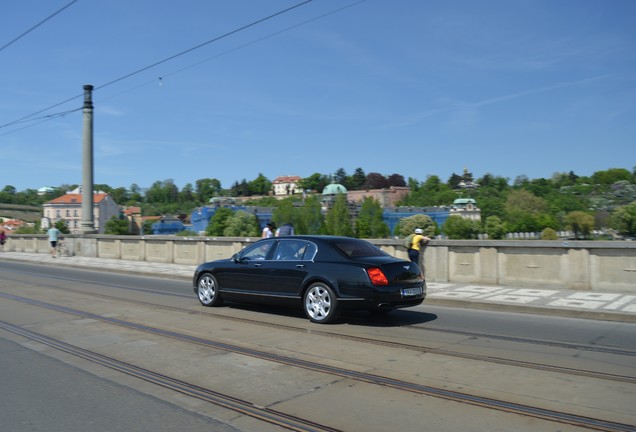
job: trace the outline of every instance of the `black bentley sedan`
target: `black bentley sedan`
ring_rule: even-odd
[[[317,323],[330,323],[335,321],[342,310],[367,310],[373,312],[382,312],[421,304],[426,297],[426,284],[421,270],[416,264],[392,256],[367,241],[348,237],[303,235],[281,237],[258,240],[230,258],[206,262],[197,267],[193,280],[194,290],[203,306],[220,306],[224,300],[230,302],[261,303],[281,305],[302,306],[305,313],[310,320]]]

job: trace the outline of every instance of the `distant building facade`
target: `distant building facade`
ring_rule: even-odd
[[[123,214],[128,222],[128,233],[135,235],[141,234],[142,230],[143,222],[141,208],[138,206],[130,206],[123,209]]]
[[[450,215],[457,215],[469,220],[481,221],[481,210],[477,206],[477,204],[475,200],[471,198],[462,198],[454,200],[453,204],[450,209]]]
[[[405,187],[391,186],[391,187],[383,189],[360,190],[350,191],[347,192],[347,200],[357,203],[363,201],[366,197],[370,197],[379,202],[382,207],[392,207],[405,198],[410,192],[410,187]]]
[[[321,206],[323,213],[329,211],[338,195],[345,195],[350,214],[354,220],[356,218],[362,201],[367,197],[371,197],[378,201],[383,209],[383,220],[390,229],[391,235],[395,235],[395,229],[401,219],[418,214],[428,215],[440,228],[450,215],[457,215],[468,219],[481,220],[481,212],[472,198],[454,200],[453,205],[437,207],[398,207],[394,205],[407,196],[410,191],[409,187],[392,187],[385,189],[381,189],[358,191],[348,191],[343,185],[333,182],[324,188],[321,195]],[[190,217],[194,231],[201,234],[205,231],[210,220],[219,208],[224,207],[229,208],[234,211],[242,210],[255,215],[261,228],[271,220],[274,209],[269,207],[254,207],[237,204],[233,199],[219,198],[211,201],[211,205],[195,209]],[[177,227],[155,224],[152,231],[156,234],[173,234],[178,232]]]
[[[51,226],[61,219],[65,222],[71,233],[76,234],[80,233],[82,217],[82,194],[73,191],[43,204],[43,216]],[[106,222],[114,216],[118,217],[120,212],[119,206],[108,193],[95,193],[93,199],[93,209],[94,227],[97,233],[103,234]]]
[[[301,189],[299,185],[301,180],[301,176],[289,175],[287,176],[280,176],[275,179],[272,183],[273,190],[274,196],[283,196],[292,195],[301,192]]]

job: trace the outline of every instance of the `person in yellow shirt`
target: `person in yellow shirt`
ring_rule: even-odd
[[[420,261],[421,251],[426,244],[430,241],[430,238],[424,235],[422,228],[415,228],[414,234],[411,245],[408,249],[408,256],[411,261],[420,265]]]

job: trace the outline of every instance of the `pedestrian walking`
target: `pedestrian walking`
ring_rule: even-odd
[[[288,223],[281,225],[276,231],[275,236],[277,237],[294,235],[294,233],[295,233],[293,224],[289,223]]]
[[[61,233],[59,229],[58,229],[54,226],[52,226],[47,232],[48,237],[50,245],[50,252],[52,257],[56,259],[56,249],[57,243],[61,235]]]
[[[274,222],[268,222],[264,229],[263,227],[261,238],[267,238],[274,237],[276,229],[276,226]]]
[[[6,241],[6,234],[4,230],[0,229],[0,251],[4,252],[4,245]]]

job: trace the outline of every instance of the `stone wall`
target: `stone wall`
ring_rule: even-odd
[[[636,292],[636,242],[622,241],[543,241],[503,240],[499,241],[477,240],[434,240],[424,251],[424,266],[428,282],[476,284],[583,290]],[[245,245],[259,239],[228,237],[218,238],[159,236],[120,236],[93,235],[89,236],[67,236],[64,241],[69,254],[81,256],[191,265],[196,265],[202,262],[229,257],[242,249]],[[48,253],[50,249],[45,235],[11,235],[5,247],[7,251],[38,253]],[[375,239],[370,241],[392,255],[407,259],[407,255],[399,240]]]

